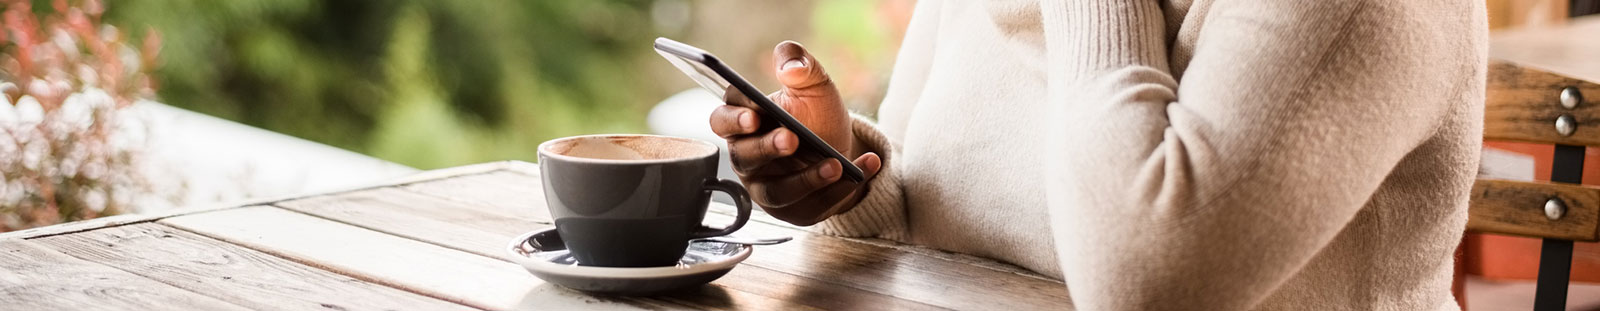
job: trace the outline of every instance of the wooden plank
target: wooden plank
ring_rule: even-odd
[[[497,259],[503,256],[503,249],[514,235],[505,237],[504,232],[526,232],[549,225],[550,221],[534,217],[529,213],[511,213],[510,217],[489,213],[487,209],[473,207],[393,188],[381,188],[337,195],[317,197],[277,203],[276,206],[390,234],[409,238]]]
[[[993,269],[976,263],[953,260],[894,248],[858,242],[843,238],[813,234],[792,229],[750,221],[737,235],[760,236],[793,236],[796,240],[783,244],[760,247],[745,263],[788,273],[797,274],[943,307],[961,310],[985,310],[1072,309],[1072,304],[1066,286],[1061,282],[1010,270]],[[728,220],[731,216],[711,215],[708,222]],[[951,255],[955,257],[971,257],[962,255]]]
[[[437,310],[476,310],[468,307],[352,278],[238,246],[155,223],[145,223],[31,240],[75,257],[113,267],[170,285],[217,298],[257,310],[297,310],[320,309],[347,310],[395,310],[414,309]]]
[[[1474,231],[1542,238],[1554,238],[1590,242],[1596,241],[1600,224],[1600,189],[1590,187],[1566,184],[1485,179],[1479,179],[1473,186],[1469,210],[1468,229]],[[1564,216],[1557,220],[1549,220],[1544,211],[1545,202],[1551,198],[1558,198],[1565,202],[1567,208]]]
[[[21,240],[0,240],[0,302],[0,308],[15,310],[164,310],[169,309],[192,310],[248,310],[243,307],[167,285],[110,267],[74,258],[40,246],[33,242]]]
[[[1584,145],[1591,146],[1600,145],[1600,84],[1566,77],[1504,61],[1490,61],[1485,111],[1484,136],[1486,140],[1499,140],[1554,144]],[[1577,87],[1585,96],[1584,102],[1573,109],[1562,107],[1559,100],[1562,89],[1567,87]],[[1570,114],[1575,118],[1577,127],[1571,136],[1562,136],[1555,128],[1556,119],[1563,114]]]
[[[878,310],[943,310],[949,308],[936,306],[912,300],[900,299],[813,277],[802,277],[792,274],[765,268],[757,265],[743,264],[722,278],[713,282],[709,288],[735,289],[786,302],[790,305],[827,310],[867,309]],[[696,299],[691,302],[701,305],[707,304],[698,302],[706,299]],[[742,306],[728,306],[743,309],[750,309]],[[722,306],[708,305],[713,308],[722,308]],[[756,253],[765,252],[757,249]],[[686,295],[675,295],[681,297]]]
[[[400,187],[408,190],[470,205],[494,208],[502,212],[526,218],[549,219],[549,214],[538,175],[534,173],[525,173],[506,171],[500,171],[487,174],[468,176],[422,183],[414,183]]]
[[[482,163],[452,167],[425,171],[409,176],[403,177],[392,182],[383,184],[384,187],[401,185],[419,182],[426,182],[447,179],[462,176],[482,174],[499,171],[506,171],[523,169],[530,165],[536,167],[536,165],[522,161],[508,160]]]
[[[1065,286],[1057,281],[1017,273],[1012,269],[993,269],[971,261],[962,261],[836,237],[817,235],[804,231],[752,220],[736,235],[767,236],[783,235],[796,237],[796,241],[778,245],[760,247],[745,264],[919,302],[935,306],[957,309],[1009,309],[1070,308],[1071,304]],[[537,179],[530,176],[496,173],[407,185],[405,189],[465,202],[472,208],[488,211],[510,218],[531,218],[538,221],[549,221],[547,212],[543,211],[542,199],[537,196],[514,192],[529,188],[537,189]],[[707,223],[726,223],[731,217],[715,214],[708,216]]]
[[[515,264],[339,223],[273,207],[250,207],[163,219],[161,223],[360,279],[482,309],[618,309],[623,310],[660,307],[631,304],[627,301],[593,297],[544,283]]]
[[[281,207],[383,232],[494,258],[501,258],[510,239],[526,232],[550,228],[550,223],[544,215],[536,217],[525,208],[493,209],[445,200],[396,188],[388,188],[278,203]],[[781,305],[767,305],[784,309],[792,307],[811,307],[834,309],[856,305],[870,305],[890,309],[938,309],[933,306],[853,289],[753,266],[739,267],[712,285],[728,288],[727,293],[737,295],[760,294]],[[676,300],[699,306],[712,307],[722,303],[719,299],[689,294],[672,295]],[[785,299],[795,294],[829,293],[830,299]]]
[[[791,301],[783,301],[768,297],[740,292],[719,286],[703,286],[688,289],[668,295],[661,295],[654,298],[690,306],[694,309],[711,310],[825,310],[814,307],[798,304]],[[682,297],[692,297],[695,299],[686,299]],[[713,302],[709,304],[703,303],[707,301]]]

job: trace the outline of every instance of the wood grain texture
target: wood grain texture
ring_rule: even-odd
[[[536,172],[530,173],[506,171],[500,171],[492,173],[460,177],[406,185],[401,188],[415,192],[475,206],[491,208],[523,218],[548,220],[549,215],[540,180]]]
[[[320,309],[345,310],[477,310],[468,307],[352,278],[155,223],[144,223],[31,240],[77,258],[107,265],[167,284],[257,310],[297,310]]]
[[[388,188],[278,203],[282,207],[382,232],[493,258],[501,258],[510,239],[526,232],[549,228],[551,223],[542,216],[536,217],[526,208],[489,208],[436,198],[400,189]],[[739,307],[765,309],[814,308],[833,309],[861,306],[898,310],[939,309],[932,306],[786,273],[779,272],[756,266],[742,266],[712,284],[726,289],[720,293],[729,296],[764,296],[764,299],[740,298],[747,302],[761,302],[761,305],[739,305]],[[672,300],[698,307],[713,308],[730,302],[717,296],[704,296],[692,292],[671,294]],[[790,299],[798,294],[807,299]]]
[[[1591,242],[1597,240],[1597,230],[1600,226],[1600,189],[1576,185],[1541,182],[1531,182],[1485,179],[1479,179],[1473,186],[1469,210],[1468,230],[1483,232],[1541,238],[1552,238]],[[1558,220],[1548,220],[1544,210],[1545,202],[1551,198],[1558,198],[1566,202],[1566,214]]]
[[[427,196],[395,188],[381,188],[368,190],[282,202],[274,205],[284,208],[386,233],[409,238],[497,259],[503,256],[503,249],[515,235],[505,236],[505,232],[525,233],[538,225],[549,225],[550,221],[517,211],[507,211],[503,213],[494,213],[487,209]]]
[[[168,309],[191,310],[249,310],[236,305],[148,279],[107,266],[74,258],[24,240],[0,240],[0,308],[11,310],[164,310]]]
[[[817,235],[790,227],[771,224],[753,219],[737,235],[760,236],[794,236],[796,240],[784,244],[759,247],[745,264],[784,273],[803,276],[838,286],[854,288],[945,308],[960,309],[1008,309],[1071,308],[1066,287],[1060,282],[1029,274],[1018,273],[1013,269],[994,269],[970,260],[951,260],[969,256],[951,255],[943,257],[898,248],[872,244],[844,238]],[[407,185],[405,189],[440,197],[511,217],[548,221],[541,196],[526,194],[524,189],[538,189],[538,179],[528,174],[485,174]],[[718,214],[708,215],[707,223],[727,223],[732,217]]]
[[[794,236],[795,240],[787,243],[761,247],[745,263],[752,265],[829,281],[834,283],[943,307],[962,310],[987,310],[1071,309],[1072,305],[1069,293],[1063,283],[1031,274],[991,268],[968,262],[954,260],[836,237],[820,235],[751,221],[735,235],[762,236]],[[707,222],[727,221],[732,216],[712,215]],[[946,254],[952,257],[970,257],[962,255]]]
[[[1497,140],[1555,144],[1583,145],[1592,146],[1600,145],[1600,84],[1567,77],[1505,61],[1490,61],[1485,111],[1484,136],[1486,140]],[[1560,105],[1559,98],[1562,88],[1577,87],[1585,96],[1584,101],[1572,110]],[[1555,129],[1555,119],[1564,114],[1572,114],[1577,122],[1577,130],[1570,136],[1562,136]]]
[[[585,295],[544,283],[515,264],[331,221],[273,207],[248,207],[165,219],[162,223],[210,237],[368,281],[482,309],[522,309],[567,310],[578,309],[627,310],[659,307]]]

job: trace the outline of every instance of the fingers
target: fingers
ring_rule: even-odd
[[[784,41],[776,46],[774,50],[774,59],[778,66],[777,73],[780,82],[791,95],[800,97],[817,96],[824,96],[837,93],[834,85],[826,72],[818,61],[799,43],[792,41]]]
[[[790,205],[804,198],[816,190],[821,189],[839,180],[842,174],[842,166],[837,160],[829,159],[817,163],[809,168],[798,173],[747,184],[750,189],[752,200],[761,205],[778,207]]]
[[[858,193],[865,193],[859,190],[861,184],[846,180],[842,180],[815,191],[809,195],[785,208],[763,209],[775,217],[795,225],[804,226],[812,225],[836,214],[860,200],[853,197]],[[812,210],[807,211],[800,206],[811,207]]]
[[[732,163],[736,171],[743,175],[749,175],[775,159],[792,155],[798,148],[798,138],[786,128],[777,128],[764,135],[737,137],[729,140],[729,150]]]
[[[865,184],[835,178],[834,181],[820,188],[801,195],[800,199],[787,205],[776,205],[775,202],[784,198],[771,196],[763,197],[758,202],[769,215],[789,223],[802,226],[809,226],[842,212],[858,203],[866,192],[862,190]],[[880,157],[873,153],[866,153],[852,162],[864,171],[868,181],[881,171],[882,163]],[[790,191],[785,194],[803,191],[806,189],[779,189],[783,187],[797,187],[780,185],[776,183],[757,183],[746,183],[752,190],[752,194],[761,193],[756,190]],[[826,163],[838,163],[830,159]]]
[[[876,154],[872,152],[867,152],[851,162],[863,171],[863,180],[871,180],[881,169],[882,165],[881,158]]]
[[[751,134],[756,132],[760,125],[759,119],[756,112],[752,109],[733,105],[722,105],[712,112],[710,119],[710,123],[714,133],[724,138],[732,138],[736,136]]]

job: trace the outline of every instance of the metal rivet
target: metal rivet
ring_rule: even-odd
[[[1576,87],[1565,87],[1560,94],[1560,104],[1567,109],[1572,109],[1577,107],[1583,100],[1582,95]]]
[[[1558,198],[1551,198],[1545,203],[1544,210],[1548,219],[1553,220],[1558,220],[1563,217],[1566,209],[1564,202]]]
[[[1577,125],[1575,118],[1569,114],[1562,114],[1557,119],[1555,123],[1555,128],[1560,135],[1565,136],[1570,136],[1575,132]]]

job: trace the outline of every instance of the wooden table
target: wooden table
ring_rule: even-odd
[[[257,309],[328,310],[391,309],[452,310],[491,309],[560,310],[583,309],[942,309],[997,310],[1071,309],[1063,283],[986,260],[873,240],[815,235],[758,214],[740,233],[753,236],[792,235],[796,240],[782,245],[757,247],[750,258],[710,285],[652,297],[606,297],[590,295],[547,284],[504,258],[504,247],[518,234],[551,227],[534,163],[502,162],[432,171],[392,183],[346,191],[215,208],[182,209],[156,215],[126,215],[0,234],[0,309],[194,309],[217,310]],[[710,222],[728,221],[731,207],[714,203]]]

